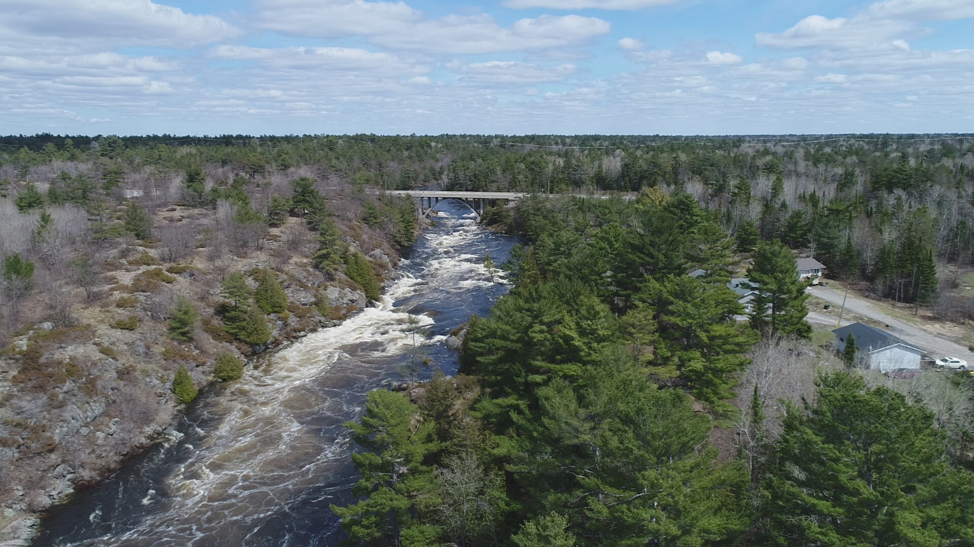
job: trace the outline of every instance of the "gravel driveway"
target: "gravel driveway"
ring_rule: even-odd
[[[966,360],[970,363],[974,363],[974,354],[965,347],[942,337],[935,335],[915,326],[885,314],[878,310],[867,301],[850,293],[846,299],[845,310],[885,324],[884,330],[925,351],[935,359],[944,356],[958,357]],[[842,305],[845,292],[822,286],[812,286],[807,289],[807,293],[838,306]],[[851,322],[843,320],[843,326]]]

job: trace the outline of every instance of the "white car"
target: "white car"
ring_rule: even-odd
[[[936,366],[940,368],[946,368],[962,370],[966,370],[967,366],[967,362],[965,360],[953,357],[944,357],[935,361]]]

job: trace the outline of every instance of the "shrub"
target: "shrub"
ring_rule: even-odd
[[[169,284],[175,281],[175,277],[168,274],[160,268],[154,268],[142,272],[136,275],[132,280],[129,291],[134,292],[156,292],[160,287],[160,282]]]
[[[135,315],[131,315],[126,318],[117,320],[111,323],[110,326],[117,329],[124,330],[135,330],[139,326],[140,322],[139,317]]]
[[[201,323],[204,331],[210,335],[215,340],[220,342],[229,343],[233,343],[233,338],[226,330],[223,326],[216,322],[211,318],[206,318]]]
[[[214,368],[214,376],[221,381],[232,381],[241,378],[243,374],[244,363],[229,353],[223,351],[216,361]]]
[[[112,359],[117,359],[118,355],[116,350],[109,346],[101,346],[98,350],[101,354]]]
[[[198,389],[194,384],[186,368],[182,365],[180,365],[173,380],[172,387],[172,391],[176,396],[177,404],[186,404],[194,400],[198,394]]]
[[[127,261],[128,265],[149,266],[160,265],[160,262],[157,258],[145,251],[143,251],[142,254],[135,258],[129,259]]]
[[[115,300],[115,307],[128,309],[131,308],[135,308],[139,304],[139,300],[137,297],[129,295],[130,296],[122,296]]]
[[[166,267],[164,270],[170,274],[177,275],[184,273],[193,269],[192,266],[187,265],[183,264],[173,264]]]

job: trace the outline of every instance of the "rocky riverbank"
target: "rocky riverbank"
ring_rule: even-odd
[[[316,330],[340,324],[345,316],[368,305],[365,293],[355,282],[338,272],[326,277],[305,258],[313,253],[316,245],[308,237],[285,263],[275,251],[286,244],[287,235],[301,229],[301,220],[292,218],[282,227],[271,230],[265,247],[245,258],[207,257],[204,249],[176,264],[167,263],[156,248],[130,245],[117,249],[109,262],[114,268],[101,274],[95,300],[72,307],[70,324],[43,322],[12,338],[0,353],[0,483],[0,547],[27,545],[35,534],[39,515],[54,504],[63,502],[77,489],[100,481],[130,457],[157,442],[171,442],[175,434],[173,426],[181,411],[170,386],[177,367],[184,366],[200,389],[213,382],[213,364],[219,354],[228,351],[252,363],[268,350],[282,348]],[[273,270],[288,299],[287,311],[267,316],[273,335],[268,345],[253,349],[229,336],[222,326],[218,311],[221,301],[220,282],[228,272],[243,272],[253,289],[257,272]],[[188,297],[199,311],[199,324],[192,341],[180,342],[167,336],[168,321],[178,297]],[[367,255],[379,278],[392,274],[399,259],[393,244],[373,238],[365,245],[350,238],[351,247]]]

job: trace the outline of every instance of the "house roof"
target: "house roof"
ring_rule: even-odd
[[[757,284],[751,282],[746,278],[734,278],[726,285],[737,294],[739,298],[757,292]]]
[[[922,351],[899,338],[883,330],[860,323],[854,323],[831,331],[843,341],[847,339],[850,333],[855,337],[857,349],[862,349],[871,352],[895,345],[900,344],[917,350]]]
[[[797,270],[801,271],[803,270],[824,269],[827,267],[813,258],[800,258],[796,260],[797,266]]]

